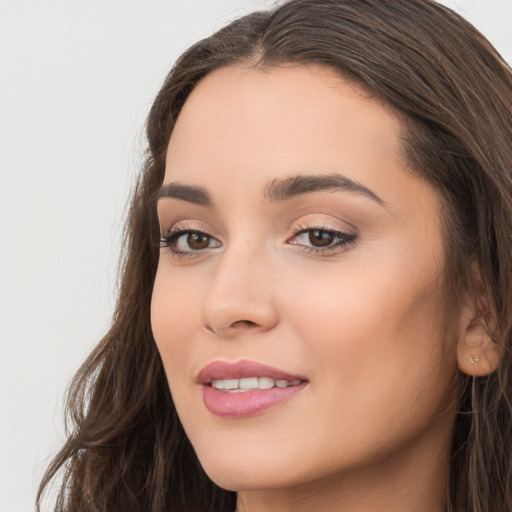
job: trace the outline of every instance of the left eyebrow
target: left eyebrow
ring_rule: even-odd
[[[386,206],[386,203],[376,194],[373,191],[359,183],[345,176],[338,174],[314,175],[303,175],[302,174],[290,178],[273,180],[267,184],[264,190],[264,198],[272,202],[286,200],[291,198],[318,191],[339,190],[347,191],[356,194],[362,195],[374,201],[381,206]]]

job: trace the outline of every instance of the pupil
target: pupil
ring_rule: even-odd
[[[209,241],[209,237],[203,234],[197,233],[190,233],[187,237],[187,243],[191,249],[204,249],[208,247]]]
[[[331,244],[333,240],[332,234],[326,231],[320,230],[312,230],[309,235],[309,239],[312,245],[323,247]]]

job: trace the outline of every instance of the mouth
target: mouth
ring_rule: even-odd
[[[305,388],[308,382],[304,377],[292,374],[273,367],[252,361],[242,360],[237,362],[215,361],[209,364],[198,374],[197,381],[202,387],[204,404],[211,413],[217,416],[233,418],[250,416],[258,414],[291,398]]]

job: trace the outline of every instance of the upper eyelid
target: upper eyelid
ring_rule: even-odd
[[[358,235],[358,229],[353,225],[345,221],[338,220],[334,221],[322,219],[323,220],[314,220],[294,221],[287,229],[293,236],[302,231],[306,231],[318,229],[329,231],[338,231],[344,233]],[[175,231],[197,231],[212,237],[218,239],[220,235],[211,234],[217,230],[194,224],[199,221],[182,220],[170,223],[169,227],[164,228],[163,224],[163,219],[159,218],[160,232],[163,234],[168,234]]]
[[[293,226],[297,223],[301,224],[306,222],[314,227],[321,224],[327,224],[334,228],[344,230],[343,227],[348,228],[349,231],[357,232],[358,230],[355,225],[350,222],[345,218],[347,212],[344,213],[345,208],[340,209],[321,203],[307,203],[299,208],[293,207],[287,211],[281,211],[279,215],[274,218],[273,225],[276,221],[281,222],[284,217],[288,217],[289,221],[288,228],[293,230]],[[210,225],[207,230],[211,229],[213,221],[213,230],[218,233],[224,233],[223,222],[221,218],[215,213],[209,210],[205,212],[202,207],[199,212],[196,205],[189,205],[175,204],[173,200],[169,203],[163,200],[156,203],[156,216],[161,227],[168,226],[173,226],[182,222],[190,222]],[[302,220],[303,217],[320,216],[324,219],[312,219]],[[349,210],[349,216],[353,217],[354,212]],[[198,213],[200,215],[196,219],[192,220]],[[320,211],[324,209],[328,211]]]
[[[172,231],[194,231],[201,232],[213,236],[210,231],[215,231],[208,227],[204,227],[197,224],[197,221],[185,220],[181,220],[168,223],[164,222],[164,219],[158,218],[161,233],[169,233]],[[200,224],[204,224],[203,222]]]
[[[200,233],[209,237],[210,238],[220,242],[219,238],[211,234],[209,230],[204,229],[192,226],[175,227],[171,226],[170,228],[164,231],[160,229],[160,237],[169,237],[173,235],[177,235],[180,237],[188,233]]]
[[[318,221],[305,221],[296,223],[292,233],[297,234],[302,231],[321,230],[344,233],[353,235],[357,235],[359,230],[353,225],[345,221],[337,220],[338,221],[322,220]]]

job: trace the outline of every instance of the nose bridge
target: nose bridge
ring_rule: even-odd
[[[257,248],[246,235],[240,239],[238,243],[228,246],[219,256],[219,260],[210,282],[204,298],[201,322],[208,330],[222,336],[234,335],[249,328],[258,331],[263,331],[272,328],[277,321],[277,313],[274,300],[274,291],[271,265],[265,251],[260,244]]]

